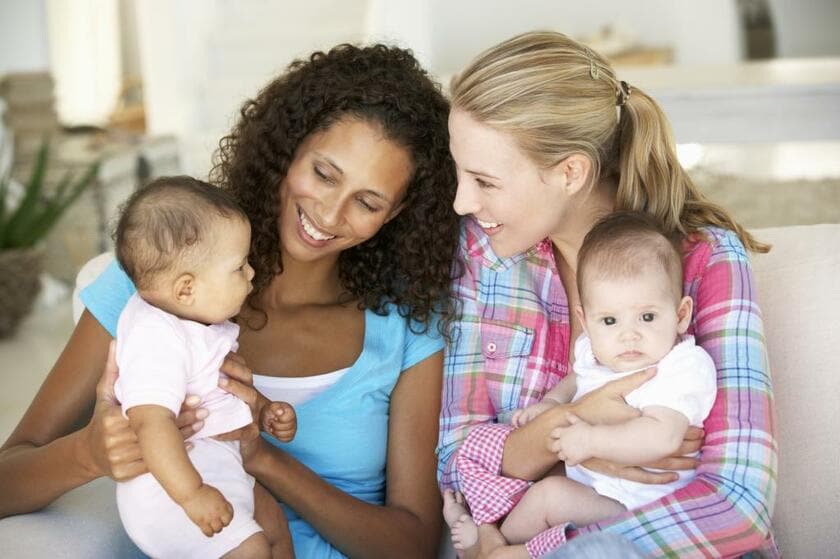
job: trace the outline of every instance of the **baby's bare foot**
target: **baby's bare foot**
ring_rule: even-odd
[[[443,500],[444,498],[443,514],[447,525],[451,528],[456,524],[461,517],[468,514],[464,498],[462,493],[448,489],[444,491]]]
[[[451,528],[453,547],[457,550],[461,551],[466,550],[474,546],[478,541],[478,527],[472,518],[467,514],[463,514],[455,523]]]

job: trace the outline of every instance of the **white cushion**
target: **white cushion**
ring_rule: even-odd
[[[752,231],[759,240],[773,244],[774,248],[767,255],[753,255],[753,264],[764,321],[777,414],[777,430],[780,452],[778,492],[774,517],[774,526],[783,557],[824,557],[840,548],[840,531],[836,525],[840,512],[840,351],[840,224],[775,228]]]

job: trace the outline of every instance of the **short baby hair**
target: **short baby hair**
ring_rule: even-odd
[[[247,217],[230,194],[205,182],[186,176],[160,177],[134,193],[124,205],[114,235],[117,261],[139,290],[150,288],[159,274],[173,270],[179,264],[195,265],[207,251],[198,249],[216,220],[220,218],[236,218],[247,222]]]
[[[649,214],[635,211],[619,211],[611,214],[600,220],[585,237],[578,255],[577,280],[582,303],[585,298],[586,282],[596,279],[613,279],[634,277],[652,269],[666,273],[669,277],[676,301],[682,297],[683,287],[683,275],[681,249],[677,239],[669,237],[657,219]]]

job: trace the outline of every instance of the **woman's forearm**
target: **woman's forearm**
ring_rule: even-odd
[[[346,555],[353,557],[375,558],[382,557],[434,557],[437,550],[439,530],[436,520],[430,525],[406,509],[398,507],[373,505],[351,496],[327,483],[311,470],[285,453],[273,447],[269,447],[247,465],[247,470],[277,498],[293,509],[329,542]]]
[[[48,505],[63,494],[100,476],[94,470],[90,461],[85,459],[84,450],[86,442],[83,430],[79,430],[39,447],[28,444],[22,444],[5,449],[0,454],[0,518],[12,515],[36,511]]]
[[[524,426],[511,432],[505,442],[502,464],[502,474],[507,477],[512,477],[528,480],[536,480],[540,478],[559,461],[557,455],[549,450],[548,443],[549,435],[554,428],[569,425],[566,415],[570,410],[570,405],[558,405],[541,414]]]

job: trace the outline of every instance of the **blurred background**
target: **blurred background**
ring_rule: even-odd
[[[157,175],[187,173],[206,179],[215,146],[235,120],[239,107],[291,61],[341,42],[385,41],[411,48],[434,77],[444,83],[482,49],[522,31],[555,29],[581,40],[612,59],[621,79],[656,96],[672,121],[681,159],[701,188],[750,228],[840,222],[840,0],[708,0],[701,2],[590,0],[585,2],[524,0],[306,0],[0,0],[0,175],[8,168],[13,178],[10,189],[23,191],[45,137],[51,141],[43,188],[49,193],[67,172],[79,176],[95,161],[101,162],[93,180],[40,245],[44,255],[40,294],[33,311],[0,345],[2,370],[23,369],[25,374],[5,375],[13,386],[0,397],[0,437],[5,438],[49,369],[71,331],[69,292],[79,266],[109,248],[112,221],[119,204],[140,184]]]

